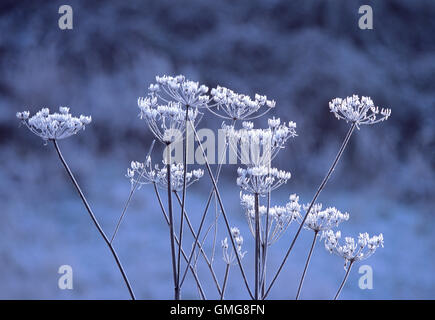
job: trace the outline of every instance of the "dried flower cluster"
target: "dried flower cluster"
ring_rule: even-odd
[[[281,237],[292,222],[301,218],[300,213],[301,206],[298,202],[298,198],[296,195],[292,195],[289,202],[284,206],[277,206],[277,205],[268,207],[263,205],[259,206],[260,226],[261,231],[260,234],[260,241],[264,244],[267,236],[267,245],[270,246]],[[241,205],[244,209],[246,218],[251,232],[255,239],[255,206],[254,195],[241,193],[240,198]]]
[[[370,237],[368,233],[360,233],[356,242],[355,238],[349,237],[344,237],[344,244],[340,245],[339,241],[341,237],[341,231],[334,232],[331,230],[329,230],[322,233],[322,238],[325,238],[325,247],[329,252],[334,253],[339,256],[345,259],[345,268],[350,263],[366,259],[375,253],[376,249],[381,246],[382,248],[384,245],[383,235],[382,233],[377,236]]]
[[[246,121],[242,123],[242,129],[237,130],[233,125],[229,126],[224,125],[223,127],[230,145],[237,154],[238,157],[241,162],[249,166],[268,166],[272,160],[276,157],[279,151],[285,147],[285,144],[289,138],[296,137],[296,123],[291,121],[287,124],[285,123],[281,123],[280,119],[273,118],[268,121],[269,127],[265,129],[254,129],[254,126],[252,122]]]
[[[374,124],[386,120],[390,117],[391,113],[391,109],[385,108],[379,109],[379,107],[375,107],[373,102],[370,97],[364,97],[364,96],[360,99],[358,95],[353,95],[352,97],[348,97],[344,99],[338,98],[333,99],[329,104],[330,111],[333,112],[337,119],[343,119],[347,121],[347,122],[356,123],[357,127],[362,124],[367,125]]]
[[[263,195],[267,194],[268,192],[276,189],[287,182],[291,177],[291,173],[281,170],[275,168],[271,168],[264,166],[255,166],[257,167],[238,168],[237,173],[238,173],[237,184],[239,186],[244,190],[251,193]]]
[[[266,96],[256,94],[254,99],[253,99],[247,95],[235,93],[236,92],[224,87],[218,86],[211,90],[211,95],[217,110],[216,112],[211,108],[209,108],[210,111],[221,118],[233,120],[247,120],[259,117],[265,114],[271,109],[275,107],[276,102],[273,100],[268,100]],[[254,117],[253,115],[261,108],[265,106],[267,110],[261,114]],[[217,112],[222,110],[223,114]]]
[[[236,256],[234,250],[233,250],[229,248],[228,239],[226,236],[221,242],[221,246],[223,251],[223,258],[224,262],[228,265],[234,264],[236,260]],[[244,257],[246,253],[246,251],[242,251],[243,239],[238,228],[236,227],[232,227],[231,230],[231,235],[236,245],[236,251],[240,258]]]
[[[15,115],[29,128],[29,130],[44,140],[60,140],[74,135],[83,129],[84,130],[86,125],[90,124],[93,119],[89,116],[80,115],[79,117],[73,117],[69,112],[69,108],[65,107],[59,107],[59,113],[50,113],[49,108],[44,108],[37,112],[34,116],[30,117],[29,111],[19,112]]]
[[[338,226],[341,222],[346,221],[350,218],[348,213],[342,213],[334,207],[329,207],[322,211],[322,204],[315,204],[311,209],[306,218],[305,223],[305,227],[314,231],[317,232],[331,229]],[[309,204],[302,206],[306,212],[309,208]]]
[[[127,177],[131,180],[132,185],[137,184],[141,186],[145,184],[154,183],[162,189],[166,189],[168,184],[167,181],[167,167],[165,166],[161,168],[157,165],[152,166],[151,157],[148,157],[145,163],[134,161],[131,162],[131,166],[127,170]],[[184,168],[182,163],[171,165],[171,191],[179,191],[183,189],[184,173]],[[201,169],[196,169],[186,173],[186,184],[188,188],[191,185],[202,177],[205,172]]]

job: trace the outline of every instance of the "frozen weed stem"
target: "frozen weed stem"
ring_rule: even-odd
[[[135,296],[123,267],[113,246],[101,227],[88,202],[73,174],[62,154],[57,141],[59,139],[63,139],[73,135],[85,128],[85,126],[91,123],[91,117],[81,115],[79,118],[69,115],[69,108],[63,107],[59,107],[59,113],[50,114],[49,109],[45,108],[37,112],[35,116],[29,118],[30,113],[27,111],[17,113],[17,117],[35,134],[39,136],[45,141],[52,141],[59,158],[79,195],[95,226],[110,250],[121,273],[130,295],[133,300],[135,300]]]

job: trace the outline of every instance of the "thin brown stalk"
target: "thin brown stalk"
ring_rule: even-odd
[[[160,206],[163,215],[168,226],[170,225],[168,217],[159,193],[157,187],[155,183],[153,183],[154,190]],[[195,270],[191,265],[190,269],[193,276],[202,299],[205,300],[206,298],[202,286],[200,282],[197,274]],[[183,248],[181,248],[181,252],[184,259],[187,263],[187,256]],[[178,238],[174,232],[173,236],[178,246],[180,246],[180,243]]]
[[[308,267],[312,256],[313,250],[314,249],[317,237],[318,231],[315,231],[313,241],[309,252],[305,266],[300,281],[297,292],[296,299],[297,301],[299,298],[300,294],[303,284]]]
[[[130,294],[132,300],[135,300],[135,296],[128,279],[127,276],[115,250],[110,241],[104,232],[92,210],[78,183],[75,178],[67,163],[62,154],[56,140],[52,140],[55,148],[60,160],[62,163],[66,171],[77,191],[81,199],[95,226],[103,239],[109,248],[122,275],[124,281]]]
[[[310,204],[306,213],[289,247],[282,262],[279,267],[268,288],[265,294],[264,299],[267,297],[270,291],[283,268],[291,251],[292,250],[297,239],[302,229],[306,219],[311,209],[321,192],[324,188],[330,177],[332,173],[335,169],[345,149],[356,126],[356,123],[353,123],[349,129],[343,142],[332,164],[323,180],[318,189]]]
[[[237,252],[237,248],[231,233],[231,229],[219,191],[212,171],[208,162],[206,154],[195,128],[192,122],[189,121],[193,130],[196,139],[199,143],[200,148],[203,156],[205,160],[206,168],[215,190],[219,205],[221,209],[224,220],[234,251]],[[243,278],[246,287],[249,294],[252,299],[254,298],[251,291],[242,265],[241,260],[238,254],[236,254],[237,262]]]
[[[353,261],[351,261],[346,272],[343,280],[334,298],[334,300],[337,300],[346,282],[351,270],[352,264],[353,266]]]

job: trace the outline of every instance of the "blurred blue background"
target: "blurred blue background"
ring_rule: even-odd
[[[426,299],[435,297],[434,185],[435,151],[435,3],[429,0],[363,1],[274,0],[208,1],[70,1],[1,1],[0,6],[0,294],[1,299],[129,299],[128,293],[108,249],[98,235],[58,160],[52,145],[46,145],[17,122],[15,112],[29,109],[32,113],[43,107],[69,106],[74,114],[92,115],[93,121],[86,131],[59,143],[105,230],[111,234],[130,190],[125,174],[131,160],[142,160],[153,137],[138,116],[137,97],[143,96],[156,75],[181,73],[210,87],[219,84],[245,94],[264,94],[278,102],[272,115],[297,122],[299,135],[276,157],[275,165],[292,172],[293,178],[273,196],[273,203],[284,203],[290,193],[298,193],[303,203],[309,202],[333,158],[347,130],[346,123],[335,119],[328,109],[328,100],[355,94],[371,96],[378,106],[392,108],[392,117],[386,122],[356,131],[340,164],[319,201],[350,213],[350,220],[340,227],[344,235],[358,236],[358,232],[384,233],[385,247],[364,263],[373,267],[374,290],[360,290],[358,268],[354,269],[342,294],[342,299]],[[169,299],[173,297],[168,232],[151,187],[146,186],[136,193],[115,244],[139,299]],[[303,299],[332,299],[344,274],[342,259],[328,254],[320,243],[315,251],[302,294]],[[234,166],[225,166],[220,184],[232,225],[239,225],[245,238],[245,266],[252,281],[253,243],[239,205]],[[293,299],[312,235],[305,230],[270,296],[274,299]],[[210,186],[207,176],[189,189],[187,208],[196,227]],[[295,232],[296,224],[269,251],[270,274],[275,270]],[[238,299],[247,298],[237,267],[232,267],[226,297]],[[74,30],[63,31],[58,28],[58,9],[64,3],[73,7]],[[58,289],[58,267],[65,264],[71,265],[74,272],[74,290]],[[374,30],[358,29],[358,7],[364,4],[373,6]],[[212,280],[201,260],[197,266],[208,298],[216,298]],[[184,298],[198,298],[191,275],[182,290]],[[209,114],[202,120],[200,127],[220,128],[221,120]],[[219,247],[215,256],[216,273],[223,279],[223,266]],[[218,230],[218,243],[226,235],[221,225]],[[267,124],[266,118],[255,121],[259,127]],[[190,249],[190,239],[186,236],[185,251]],[[159,161],[161,149],[156,149],[155,162]],[[206,223],[212,223],[214,207]],[[205,246],[210,254],[212,248],[209,240]]]

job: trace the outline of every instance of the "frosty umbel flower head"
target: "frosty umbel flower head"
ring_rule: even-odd
[[[341,222],[346,221],[350,218],[348,213],[342,213],[334,207],[329,207],[322,211],[322,204],[318,204],[314,204],[309,213],[305,221],[304,228],[311,229],[316,232],[325,231],[338,226]],[[306,212],[310,205],[304,205],[303,207]]]
[[[197,82],[188,80],[182,75],[175,76],[175,77],[163,75],[164,76],[156,76],[156,83],[149,86],[150,96],[158,98],[167,103],[174,101],[180,103],[182,107],[206,108],[210,99],[207,93],[209,89],[206,85],[201,85]]]
[[[159,105],[156,97],[138,98],[138,104],[140,111],[140,118],[145,120],[151,130],[158,140],[165,144],[169,144],[177,141],[182,140],[184,132],[186,128],[185,114],[185,110],[181,107],[180,103],[170,102],[164,105]],[[188,109],[188,119],[194,122],[198,114],[197,109]]]
[[[301,218],[300,213],[300,209],[301,207],[298,202],[298,197],[293,197],[296,195],[292,195],[289,202],[284,206],[277,206],[279,205],[271,206],[268,211],[267,206],[259,206],[260,226],[260,242],[264,244],[267,233],[267,245],[269,246],[278,240],[284,233],[292,222]],[[246,218],[252,235],[255,239],[255,200],[253,194],[245,194],[241,193],[240,198],[241,204],[244,209]]]
[[[151,162],[151,158],[149,155],[145,163],[134,161],[131,162],[131,166],[127,170],[127,178],[131,180],[132,185],[137,184],[141,186],[145,184],[154,183],[162,189],[167,189],[167,167],[165,166],[161,168],[157,165],[153,167]],[[178,163],[171,166],[171,191],[181,191],[183,188],[184,168],[182,163]],[[204,171],[200,169],[196,170],[193,170],[186,173],[186,187],[188,187],[200,179],[203,175]]]
[[[259,167],[238,168],[237,173],[238,173],[237,184],[239,186],[244,190],[248,192],[261,195],[266,195],[269,191],[273,191],[288,181],[291,177],[291,173],[281,170],[275,168],[271,168],[264,166],[257,166]]]
[[[343,245],[338,244],[341,237],[341,233],[342,232],[338,231],[334,233],[331,229],[322,233],[322,238],[325,238],[325,247],[330,253],[334,253],[339,256],[345,259],[345,269],[349,263],[351,263],[366,259],[371,256],[375,252],[377,248],[384,245],[383,237],[382,233],[377,236],[370,237],[368,233],[360,233],[357,241],[351,237],[345,237],[345,241]]]
[[[259,117],[265,114],[275,107],[275,100],[268,100],[266,96],[256,94],[254,99],[246,95],[237,93],[225,87],[218,86],[211,90],[211,95],[214,102],[210,107],[216,107],[216,111],[209,108],[209,111],[221,118],[233,120],[247,120]],[[267,107],[265,111],[259,115],[253,116],[263,106]],[[220,113],[217,111],[223,111]]]
[[[360,125],[368,125],[377,123],[388,119],[391,114],[391,109],[383,108],[379,111],[379,107],[374,106],[373,100],[369,97],[364,97],[364,96],[360,99],[358,95],[353,95],[352,97],[348,97],[344,99],[338,98],[333,99],[329,104],[330,111],[333,112],[337,119],[343,119],[348,122],[355,123],[358,129]]]
[[[242,129],[237,130],[232,126],[228,126],[224,125],[223,128],[230,145],[242,163],[251,166],[255,166],[270,165],[271,160],[278,154],[279,150],[283,149],[287,140],[290,138],[297,136],[296,131],[296,123],[291,121],[287,123],[282,123],[279,118],[277,119],[273,118],[268,121],[268,128],[264,129],[254,129],[253,123],[246,121],[242,123]]]
[[[236,257],[234,250],[230,250],[229,247],[228,242],[228,238],[226,237],[225,239],[221,241],[221,244],[223,252],[223,259],[226,264],[230,265],[234,263],[235,263]],[[242,252],[243,239],[238,228],[236,227],[232,227],[231,230],[231,235],[235,243],[237,251],[237,255],[238,254],[240,259],[241,259],[245,256],[246,252],[246,251]]]
[[[86,125],[90,124],[92,120],[90,116],[85,116],[81,115],[78,117],[73,117],[69,112],[69,108],[65,107],[59,107],[59,113],[50,113],[49,108],[44,108],[37,112],[34,116],[30,117],[29,111],[19,112],[15,115],[29,128],[29,130],[46,141],[49,140],[58,140],[66,138],[76,134],[78,132],[83,129],[84,130]]]

